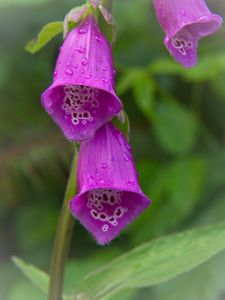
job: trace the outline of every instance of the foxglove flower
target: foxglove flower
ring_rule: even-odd
[[[114,116],[120,112],[121,108],[121,102],[115,93],[114,88],[114,74],[111,49],[110,45],[101,32],[93,16],[89,15],[86,19],[81,22],[79,26],[74,29],[69,33],[62,46],[60,52],[55,69],[53,82],[47,90],[42,95],[42,103],[44,107],[49,114],[60,127],[68,140],[75,141],[80,141],[88,139],[94,136],[95,131]]]
[[[73,214],[81,223],[85,228],[91,232],[99,244],[103,245],[108,243],[118,235],[120,231],[140,215],[141,212],[149,206],[150,202],[141,190],[138,183],[137,172],[135,168],[130,146],[126,141],[121,132],[110,123],[107,123],[96,132],[95,137],[91,140],[82,142],[80,148],[78,163],[78,178],[79,194],[73,198],[70,203],[70,207]]]
[[[171,55],[179,62],[186,67],[193,67],[197,62],[197,53],[198,41],[203,37],[210,35],[219,29],[222,23],[222,17],[212,13],[207,6],[204,0],[153,0],[153,3],[158,20],[166,34],[164,42]]]

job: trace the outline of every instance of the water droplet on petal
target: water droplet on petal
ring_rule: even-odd
[[[77,69],[78,68],[78,64],[74,64],[74,68]]]
[[[90,79],[91,77],[90,73],[89,75],[88,73],[85,77],[86,79]]]
[[[88,61],[89,60],[85,57],[81,59],[82,66],[83,64],[84,66],[87,65]]]
[[[83,34],[87,33],[87,29],[83,28],[80,28],[79,31],[80,34]]]
[[[101,80],[105,83],[108,83],[108,80],[104,78]]]
[[[65,73],[70,76],[73,75],[73,71],[69,68],[66,68]]]
[[[107,169],[107,163],[103,162],[101,165],[102,170],[103,169]]]
[[[97,42],[101,42],[101,38],[97,36],[95,38]]]
[[[103,66],[102,69],[102,71],[107,71],[107,66]]]
[[[127,181],[128,186],[129,185],[132,185],[133,187],[134,183],[134,180],[131,179]]]
[[[125,161],[129,161],[129,156],[125,151],[123,154],[123,157]]]
[[[180,12],[181,15],[184,16],[185,16],[185,11],[181,9]]]
[[[81,47],[77,47],[76,50],[77,51],[80,53],[85,53],[86,52],[86,48]]]
[[[102,57],[98,57],[97,60],[98,62],[102,62]]]

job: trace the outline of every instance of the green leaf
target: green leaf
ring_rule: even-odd
[[[153,237],[159,236],[177,228],[177,227],[188,219],[196,206],[202,198],[202,195],[204,186],[206,169],[206,162],[202,158],[196,157],[189,157],[191,158],[180,159],[165,165],[165,163],[160,166],[145,161],[138,167],[142,171],[140,174],[140,180],[145,193],[153,200],[151,207],[143,213],[142,218],[137,219],[131,226],[132,230],[130,231],[131,237],[135,244],[148,240]],[[144,229],[146,228],[151,228],[150,231]]]
[[[224,250],[221,254],[208,261],[197,268],[189,272],[171,280],[167,283],[157,286],[152,290],[150,295],[146,295],[146,299],[157,300],[181,300],[212,300],[219,299],[219,297],[225,290],[224,282],[225,274],[225,253]],[[193,224],[210,224],[215,223],[219,221],[223,221],[225,212],[225,195],[221,195],[223,196],[218,199],[214,199],[209,209],[200,214],[199,218]],[[185,293],[182,292],[185,290]]]
[[[180,75],[189,81],[196,82],[201,82],[214,79],[220,76],[224,73],[225,69],[225,57],[224,53],[214,53],[212,54],[207,54],[207,56],[201,58],[195,68],[185,69],[176,62],[169,58],[161,58],[155,61],[150,65],[149,69],[152,74]]]
[[[156,118],[154,118],[154,124],[153,129],[157,137],[159,142],[164,149],[168,152],[172,154],[185,154],[191,150],[194,145],[196,141],[197,135],[197,121],[192,113],[186,109],[176,102],[172,101],[173,102],[161,102],[156,104]]]
[[[14,257],[12,259],[14,263],[22,272],[33,284],[45,293],[47,293],[48,292],[49,276],[44,272],[38,269],[34,266],[26,263],[22,260],[20,258]]]
[[[153,106],[155,89],[155,85],[153,79],[144,71],[141,73],[137,74],[137,75],[134,81],[133,87],[135,102],[136,100],[137,105],[140,109],[147,117],[147,118],[151,120],[153,113]]]
[[[118,258],[85,278],[82,285],[81,292],[85,293],[95,299],[101,300],[106,299],[115,292],[128,288],[135,288],[151,286],[164,282],[182,273],[190,270],[199,265],[218,253],[225,249],[225,224],[215,225],[196,229],[158,239],[134,249],[126,254]]]
[[[42,28],[37,37],[37,38],[30,41],[28,43],[25,47],[25,50],[33,54],[37,52],[43,48],[49,41],[59,34],[63,32],[63,22],[57,21],[59,22],[55,22],[49,23]]]
[[[35,300],[47,300],[47,295],[45,295],[39,290],[35,288],[34,287],[32,284],[24,280],[17,280],[17,281],[14,285],[10,287],[9,296],[8,294],[7,300],[26,300],[30,299]]]
[[[117,86],[117,92],[120,96],[121,95],[127,92],[127,91],[132,89],[135,82],[138,77],[142,74],[142,70],[138,69],[130,69],[125,72],[124,72],[122,77],[120,79]]]

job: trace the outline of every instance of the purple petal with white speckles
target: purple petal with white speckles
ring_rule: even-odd
[[[88,139],[94,136],[96,130],[113,117],[119,113],[122,107],[121,102],[115,93],[114,88],[114,79],[111,46],[101,32],[93,16],[89,16],[74,29],[69,33],[62,46],[60,52],[55,69],[53,82],[47,90],[42,95],[42,103],[45,109],[62,130],[67,139],[74,141],[80,141]]]
[[[153,0],[153,3],[158,21],[166,34],[164,42],[171,55],[180,63],[186,67],[193,67],[197,62],[197,55],[198,41],[202,38],[211,34],[218,30],[221,26],[223,19],[218,15],[212,13],[207,6],[204,0]]]
[[[150,205],[149,199],[144,195],[139,186],[137,173],[133,159],[130,146],[125,139],[121,132],[110,123],[107,123],[99,129],[93,139],[81,143],[78,164],[78,178],[79,194],[73,198],[70,203],[70,207],[73,214],[83,225],[88,230],[92,233],[98,243],[103,245],[108,243],[118,235],[124,227],[128,225],[136,218]]]

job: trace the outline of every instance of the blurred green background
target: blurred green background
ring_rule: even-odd
[[[114,57],[117,70],[117,91],[123,102],[131,123],[131,141],[143,191],[153,200],[153,205],[135,222],[124,231],[119,238],[106,247],[97,246],[91,236],[76,221],[66,276],[66,290],[70,291],[79,284],[80,279],[84,274],[114,257],[152,238],[204,224],[212,224],[225,219],[225,87],[224,83],[225,69],[225,27],[215,35],[201,41],[199,49],[199,66],[190,70],[185,70],[172,60],[163,45],[163,33],[155,19],[150,0],[114,0],[114,14],[117,25],[118,36],[114,51]],[[67,142],[40,105],[40,94],[49,85],[62,37],[57,37],[35,56],[24,51],[25,44],[36,35],[42,26],[50,21],[63,20],[65,14],[74,6],[84,2],[67,0],[0,0],[0,182],[0,299],[8,300],[45,299],[43,295],[30,284],[12,264],[10,257],[16,255],[48,272],[52,245],[70,164],[72,152],[71,145]],[[121,293],[112,299],[191,300],[225,300],[225,252],[221,254],[190,272],[154,288]],[[210,8],[225,17],[225,3],[221,0],[209,2]]]

